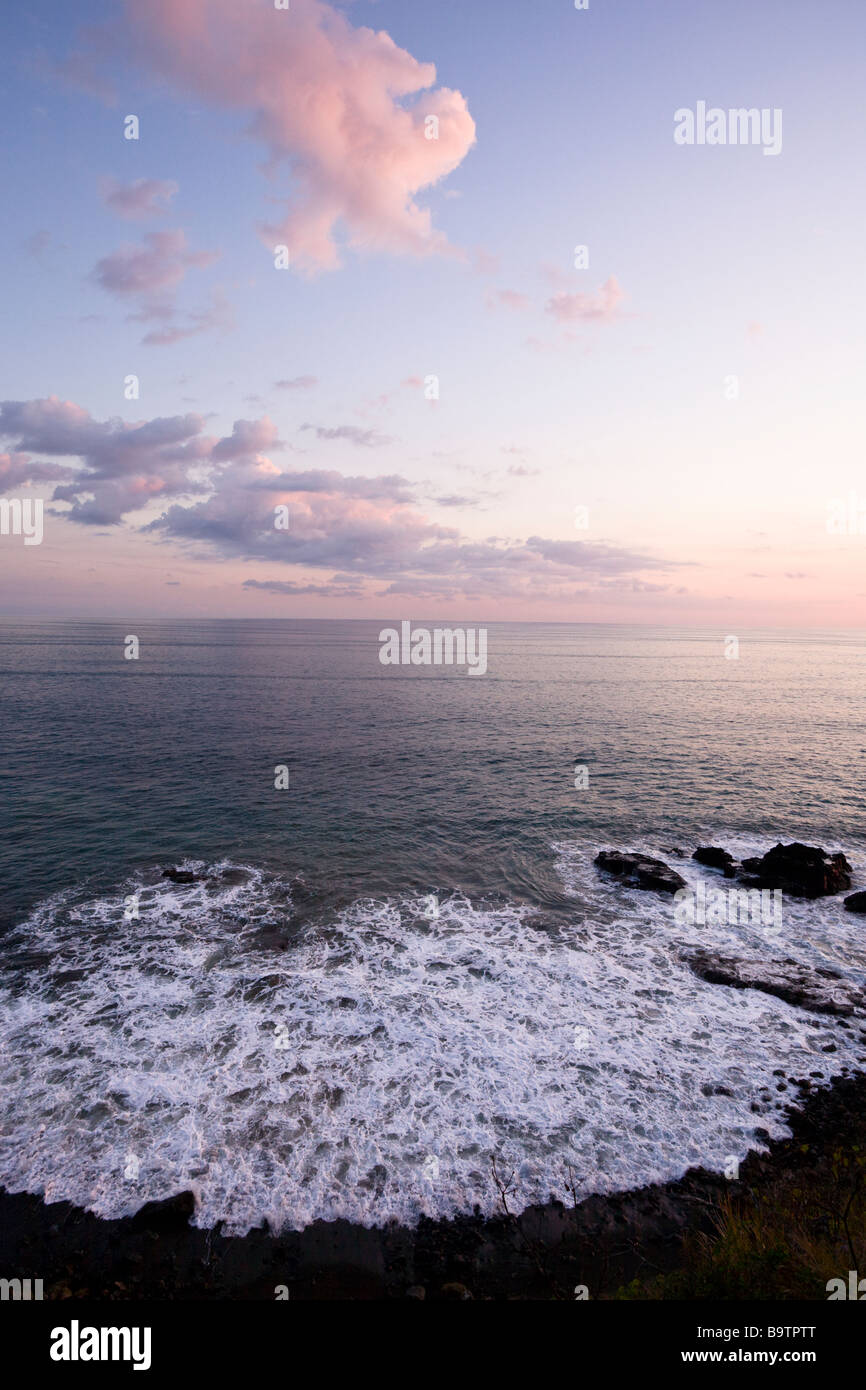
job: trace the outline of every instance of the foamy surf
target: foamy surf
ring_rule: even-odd
[[[199,883],[127,882],[114,895],[88,900],[72,892],[46,901],[3,943],[0,1183],[116,1217],[189,1186],[197,1193],[196,1224],[242,1234],[265,1219],[277,1230],[340,1217],[368,1225],[500,1208],[492,1168],[512,1177],[511,1210],[556,1197],[611,1191],[676,1177],[693,1163],[719,1170],[754,1146],[756,1124],[775,1136],[786,1132],[773,1071],[826,1078],[863,1057],[857,1030],[765,995],[704,984],[680,958],[684,945],[748,945],[844,967],[861,981],[866,975],[866,949],[838,902],[794,906],[779,941],[749,940],[750,929],[704,928],[690,936],[675,924],[670,902],[605,881],[591,865],[591,846],[558,845],[559,869],[576,902],[573,921],[552,925],[522,907],[473,903],[464,898],[360,900],[327,921],[294,922],[291,883],[250,867],[216,864]],[[707,871],[676,861],[690,880]]]

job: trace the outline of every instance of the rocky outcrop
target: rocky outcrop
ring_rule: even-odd
[[[689,953],[683,957],[694,973],[709,983],[726,985],[741,989],[752,988],[779,998],[792,1005],[819,1013],[846,1017],[866,1009],[866,998],[860,990],[829,969],[811,969],[791,959],[770,959],[735,957],[702,950]]]
[[[685,880],[662,861],[638,853],[615,851],[602,851],[596,857],[594,862],[599,867],[620,878],[630,886],[673,894],[685,886]]]
[[[723,848],[712,846],[700,847],[693,853],[692,859],[705,866],[722,870],[726,877],[734,877],[734,857]]]
[[[866,913],[866,891],[859,891],[844,899],[844,906],[846,910],[855,913]]]
[[[827,854],[823,849],[795,842],[787,845],[778,844],[764,855],[743,860],[741,866],[745,882],[750,886],[780,890],[791,895],[809,898],[835,894],[851,886],[851,867],[843,853]]]
[[[166,1199],[147,1202],[131,1219],[131,1230],[149,1230],[159,1232],[171,1232],[180,1230],[188,1226],[189,1220],[195,1209],[195,1198],[193,1192],[186,1190]]]

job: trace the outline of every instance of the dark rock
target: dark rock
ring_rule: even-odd
[[[130,1229],[164,1232],[178,1231],[188,1226],[189,1220],[195,1209],[195,1198],[193,1192],[186,1190],[166,1199],[148,1202],[133,1216]]]
[[[844,907],[849,911],[855,913],[866,913],[866,891],[860,891],[849,896],[844,899]]]
[[[200,881],[199,876],[191,871],[184,871],[172,868],[163,870],[163,878],[166,878],[177,884],[192,884]]]
[[[821,848],[795,842],[787,845],[778,844],[764,855],[743,860],[741,868],[748,877],[749,886],[781,890],[793,896],[813,898],[837,893],[851,886],[851,867],[843,853],[828,854]]]
[[[448,1283],[442,1286],[441,1293],[443,1299],[452,1300],[471,1300],[474,1296],[464,1284],[456,1283]]]
[[[596,856],[595,865],[623,879],[630,886],[673,894],[685,886],[685,880],[677,873],[661,861],[638,853],[614,851],[602,851]]]
[[[713,846],[699,847],[693,854],[691,858],[704,866],[726,870],[732,867],[734,863],[733,856],[722,848]]]
[[[789,959],[738,958],[706,951],[695,951],[683,957],[694,972],[708,983],[728,985],[740,989],[753,988],[779,998],[790,1004],[823,1014],[846,1016],[866,1008],[866,996],[836,973],[825,969],[812,970]]]

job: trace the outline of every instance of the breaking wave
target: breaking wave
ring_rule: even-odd
[[[145,875],[100,898],[73,891],[45,900],[3,943],[0,976],[2,1012],[0,1180],[6,1187],[75,1202],[107,1218],[127,1215],[147,1201],[192,1187],[198,1198],[196,1224],[240,1234],[266,1219],[274,1230],[342,1217],[367,1225],[499,1208],[492,1168],[512,1177],[511,1210],[554,1197],[609,1191],[676,1177],[698,1162],[717,1170],[755,1146],[755,1126],[774,1136],[787,1132],[775,1072],[826,1080],[864,1057],[858,1026],[799,1010],[765,994],[704,984],[680,958],[684,945],[757,946],[866,979],[864,932],[836,903],[798,905],[786,916],[782,942],[762,940],[760,928],[713,927],[692,931],[676,925],[670,902],[603,881],[591,864],[592,847],[575,842],[554,848],[575,912],[548,919],[523,906],[451,898],[359,900],[318,920],[295,911],[305,885],[248,866],[187,864],[201,877],[189,885]],[[692,880],[707,872],[689,863],[676,866]]]

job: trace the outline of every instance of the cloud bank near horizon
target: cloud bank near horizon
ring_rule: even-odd
[[[399,474],[364,477],[321,468],[284,469],[270,457],[286,448],[270,418],[236,421],[230,435],[219,437],[204,434],[205,418],[196,413],[127,423],[119,418],[97,421],[82,406],[55,398],[0,402],[0,438],[10,442],[9,452],[0,456],[0,473],[7,485],[54,484],[51,501],[64,505],[56,514],[79,526],[133,526],[140,534],[178,545],[202,559],[237,559],[332,572],[327,581],[254,579],[247,586],[285,594],[318,594],[328,597],[363,597],[369,583],[385,583],[377,594],[445,598],[490,596],[529,599],[563,599],[617,585],[641,592],[650,586],[642,574],[668,572],[678,567],[648,554],[598,542],[552,540],[544,537],[467,539],[455,527],[442,525],[421,513],[414,484]],[[276,524],[281,508],[289,525]]]

